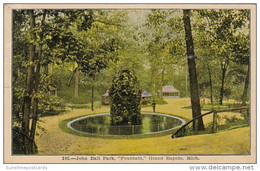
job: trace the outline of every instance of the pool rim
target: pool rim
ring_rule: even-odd
[[[123,135],[104,135],[92,133],[88,133],[86,132],[80,131],[72,127],[71,124],[77,121],[78,121],[91,117],[95,116],[99,116],[110,115],[110,113],[102,113],[89,115],[74,119],[73,120],[68,122],[67,125],[67,127],[73,131],[77,132],[78,133],[91,136],[106,137],[130,137],[146,135],[156,135],[162,133],[171,131],[180,127],[187,123],[186,122],[184,119],[177,116],[166,114],[160,113],[150,112],[148,113],[143,113],[141,114],[148,115],[156,115],[169,117],[180,120],[182,123],[179,125],[172,128],[160,131],[154,132],[145,133],[141,134]]]

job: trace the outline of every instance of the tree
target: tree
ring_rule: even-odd
[[[92,80],[91,87],[92,100],[91,101],[91,106],[92,112],[94,109],[94,85],[95,79],[98,73],[100,73],[103,69],[107,68],[109,61],[117,61],[117,55],[120,48],[120,37],[117,32],[122,23],[118,22],[118,16],[115,14],[119,11],[109,13],[102,10],[97,11],[96,15],[92,24],[91,28],[86,31],[77,32],[76,36],[77,40],[81,45],[83,49],[82,55],[78,60],[79,67],[80,71],[86,74]],[[105,12],[107,15],[104,15]],[[108,16],[108,18],[104,17]],[[125,14],[120,14],[123,15]]]
[[[187,53],[187,57],[189,70],[190,84],[191,99],[192,109],[192,117],[194,118],[201,115],[200,102],[197,79],[196,66],[194,48],[193,43],[191,26],[190,21],[190,10],[183,10],[183,20],[185,31],[185,36]],[[193,130],[197,131],[204,130],[204,127],[203,120],[201,117],[193,122]]]
[[[24,98],[23,111],[22,130],[22,131],[24,135],[23,139],[24,147],[24,153],[26,154],[28,154],[33,153],[30,150],[31,141],[33,141],[33,139],[31,139],[30,134],[29,124],[31,111],[31,101],[33,88],[32,86],[33,80],[34,64],[33,66],[35,55],[35,49],[34,44],[36,37],[35,32],[34,34],[35,24],[35,19],[34,12],[33,10],[29,10],[28,13],[29,13],[30,33],[30,38],[31,42],[29,45],[29,58],[28,62],[30,66],[28,68],[27,72],[26,91],[26,95]]]
[[[21,11],[14,11],[14,18],[19,20],[18,24],[14,22],[14,27],[19,27],[13,29],[13,35],[20,34],[22,40],[25,45],[25,49],[23,50],[19,49],[19,39],[15,38],[13,39],[14,45],[13,49],[14,51],[14,60],[15,64],[24,54],[26,59],[22,59],[25,65],[24,69],[28,72],[20,72],[23,67],[19,66],[19,70],[17,74],[13,74],[14,77],[19,79],[22,78],[23,81],[19,82],[21,88],[14,87],[14,96],[18,96],[13,99],[16,105],[18,99],[23,99],[22,107],[15,111],[13,111],[18,113],[17,118],[20,119],[16,122],[21,122],[21,127],[14,127],[14,133],[19,142],[19,135],[21,138],[21,144],[20,149],[17,148],[18,153],[33,154],[37,152],[37,147],[34,141],[36,130],[36,125],[38,120],[39,110],[39,85],[41,84],[40,79],[41,75],[40,70],[42,58],[43,41],[43,37],[44,27],[45,23],[46,11],[42,10],[37,11],[33,10],[23,10]],[[17,85],[16,79],[12,84]],[[25,77],[21,77],[21,73],[25,74]],[[22,113],[22,117],[19,116],[20,110]],[[24,93],[19,93],[20,90]]]
[[[66,36],[65,40],[69,37],[64,34],[64,30],[61,29],[63,25],[57,30],[54,29],[58,24],[57,20],[61,20],[65,18],[60,14],[60,10],[18,10],[14,12],[14,18],[18,19],[18,23],[14,22],[13,35],[19,35],[19,38],[15,37],[13,41],[14,59],[14,67],[18,67],[18,73],[14,72],[13,84],[16,85],[20,84],[20,86],[14,87],[14,100],[13,104],[18,107],[14,110],[18,119],[17,122],[22,126],[14,126],[13,130],[14,130],[13,134],[15,135],[14,139],[18,139],[20,148],[16,148],[16,153],[31,154],[35,154],[37,151],[37,147],[34,141],[34,139],[36,132],[38,117],[46,111],[46,105],[47,105],[53,102],[46,92],[51,83],[51,76],[44,75],[41,71],[41,67],[49,64],[53,62],[59,62],[60,59],[64,59],[66,56],[65,50],[60,47],[69,41],[62,41],[62,40]],[[25,49],[20,48],[21,43],[24,44]],[[22,107],[19,107],[19,101],[22,102]],[[23,67],[16,62],[21,62]],[[22,116],[20,120],[20,114],[22,111]],[[27,70],[21,72],[20,69]],[[50,20],[51,17],[54,20]]]
[[[214,59],[214,50],[211,46],[212,37],[208,36],[208,26],[209,25],[205,24],[204,18],[200,15],[201,10],[194,10],[193,13],[193,18],[194,22],[192,24],[193,29],[194,33],[194,43],[197,48],[196,49],[197,58],[198,78],[200,94],[201,97],[209,97],[210,99],[211,104],[213,104],[214,100],[213,89],[214,80],[216,76],[217,75],[213,73],[217,70],[214,64],[216,63],[216,59]],[[209,93],[206,92],[207,88],[209,88]]]
[[[211,46],[215,53],[215,57],[219,60],[221,71],[221,79],[219,95],[219,104],[221,105],[223,104],[223,100],[225,93],[225,88],[226,78],[230,64],[234,56],[232,44],[237,43],[235,39],[236,35],[242,33],[246,30],[245,26],[248,22],[248,10],[201,10],[200,15],[206,19],[204,23],[207,25],[207,36],[210,37],[211,42]]]
[[[244,33],[246,34],[241,33],[235,36],[234,41],[234,42],[232,45],[233,54],[231,60],[237,64],[247,66],[246,72],[245,73],[244,84],[244,88],[242,92],[241,98],[242,104],[244,107],[246,104],[249,85],[250,67],[249,61],[250,49],[250,43],[249,32]],[[240,69],[239,71],[241,71]]]
[[[156,94],[156,90],[161,89],[166,82],[165,78],[165,74],[171,72],[173,67],[176,67],[177,64],[181,64],[182,60],[180,59],[183,54],[183,49],[184,41],[180,39],[182,32],[183,28],[181,25],[181,20],[179,20],[180,10],[152,10],[148,15],[146,25],[149,31],[147,35],[149,41],[147,45],[147,51],[149,52],[148,61],[149,59],[151,73],[150,84],[153,88],[153,93]],[[159,93],[160,97],[162,98],[162,93]],[[155,81],[159,79],[161,81]]]
[[[38,55],[35,60],[36,62],[36,67],[33,80],[34,79],[35,80],[34,87],[35,98],[33,102],[33,111],[31,128],[30,132],[30,136],[32,140],[34,140],[36,131],[36,127],[39,115],[38,105],[39,101],[38,92],[40,81],[41,73],[40,75],[41,65],[43,45],[44,27],[45,25],[46,11],[42,11],[42,15],[40,27],[42,28],[38,35],[39,39],[38,50]],[[35,150],[35,145],[34,141],[31,141],[30,147],[32,152],[35,153],[34,148]]]
[[[70,29],[73,36],[76,37],[78,32],[85,32],[89,29],[91,28],[93,22],[94,22],[93,18],[94,12],[93,14],[93,10],[71,10],[73,11],[68,11],[67,14],[68,20],[67,18],[68,24],[69,25],[71,25],[72,29]],[[79,87],[80,73],[79,64],[83,55],[85,51],[78,47],[82,47],[82,46],[76,38],[73,45],[69,47],[72,48],[69,50],[76,53],[73,53],[74,56],[72,58],[74,62],[75,60],[75,67],[69,79],[68,84],[69,85],[72,78],[74,75],[74,93],[73,97],[76,101],[78,99],[79,91]]]

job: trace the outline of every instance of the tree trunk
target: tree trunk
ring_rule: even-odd
[[[92,94],[91,99],[91,110],[94,111],[94,85],[95,77],[94,75],[92,79],[91,92],[91,96]]]
[[[243,93],[241,98],[242,102],[242,106],[245,106],[246,104],[247,96],[247,92],[249,84],[250,69],[250,65],[248,63],[248,70],[245,81],[244,86],[244,88]]]
[[[71,81],[73,77],[74,76],[77,69],[76,67],[72,72],[68,80],[67,85],[70,86]]]
[[[26,154],[30,154],[29,145],[30,145],[29,132],[29,127],[31,108],[31,102],[32,88],[34,69],[34,64],[35,52],[35,48],[34,43],[36,36],[34,32],[35,25],[35,21],[34,10],[28,10],[29,14],[30,32],[30,38],[32,42],[32,43],[29,44],[29,61],[28,59],[29,66],[27,71],[26,90],[26,96],[24,97],[23,112],[22,129],[23,135],[24,133],[23,143],[24,153]]]
[[[155,71],[153,68],[152,70],[153,66],[151,69],[151,79],[150,80],[151,92],[153,95],[154,96],[158,95],[157,94],[155,88],[154,79],[154,75]]]
[[[185,96],[187,99],[188,95],[188,68],[185,68]]]
[[[220,64],[222,65],[221,69],[222,67],[222,74],[221,83],[220,94],[219,105],[222,105],[223,103],[224,90],[225,78],[226,73],[227,69],[227,64]]]
[[[164,75],[165,67],[163,67],[161,74],[161,87],[160,85],[161,89],[162,91],[162,89],[164,85],[163,84]],[[161,91],[160,92],[160,98],[164,97],[163,96],[163,92]]]
[[[196,68],[195,56],[193,43],[191,27],[190,20],[190,10],[183,10],[183,19],[185,31],[185,35],[187,54],[188,63],[190,82],[191,104],[192,104],[192,117],[194,118],[200,115],[201,115],[200,100],[199,96],[197,79]],[[193,123],[193,130],[195,131],[204,130],[204,128],[203,119],[201,118],[196,120]]]
[[[75,77],[74,92],[74,99],[77,100],[79,95],[79,78],[80,74],[79,76],[79,70],[77,66],[75,73]]]
[[[210,99],[212,105],[213,103],[213,92],[212,83],[211,70],[209,66],[209,63],[207,62],[208,77],[209,79],[210,93]]]
[[[34,141],[35,136],[36,128],[38,117],[38,98],[36,98],[33,103],[33,111],[32,122],[31,126],[30,135],[31,140],[29,146],[30,152],[31,154],[35,154],[36,153],[35,149],[37,148],[36,145]]]
[[[36,127],[38,119],[38,87],[40,83],[40,76],[41,78],[40,71],[41,67],[42,49],[42,43],[40,43],[39,46],[38,55],[37,60],[36,58],[37,64],[34,79],[35,80],[34,87],[34,92],[36,96],[34,101],[33,104],[33,110],[32,123],[30,132],[30,136],[32,140],[30,143],[30,149],[32,154],[34,154],[36,153],[35,148],[36,150],[36,145],[34,141],[35,134],[36,130]],[[44,41],[43,40],[44,24],[45,20],[46,12],[44,12],[43,17],[41,23],[42,28],[42,32],[39,34],[40,42]]]

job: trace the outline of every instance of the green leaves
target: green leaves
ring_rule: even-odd
[[[76,35],[78,42],[82,44],[83,48],[81,50],[83,55],[81,56],[78,55],[78,62],[80,65],[80,70],[85,73],[89,75],[90,77],[94,76],[95,73],[98,73],[103,69],[107,68],[108,62],[111,61],[115,61],[117,57],[118,50],[120,46],[120,41],[118,36],[118,34],[113,32],[118,29],[115,25],[111,25],[106,22],[105,20],[101,20],[103,16],[96,16],[97,20],[93,22],[91,28],[90,28],[86,31],[84,31],[76,33]]]
[[[233,98],[239,95],[241,90],[242,81],[238,84],[237,80],[241,79],[241,74],[237,71],[245,70],[245,66],[238,66],[241,64],[248,64],[249,56],[249,22],[248,18],[249,12],[248,10],[238,10],[231,9],[227,10],[194,10],[193,25],[195,29],[194,33],[195,47],[199,47],[195,50],[198,57],[198,63],[200,67],[198,67],[199,80],[202,84],[207,82],[205,75],[208,75],[210,69],[212,73],[212,79],[214,94],[215,98],[219,98],[221,92],[216,92],[222,85],[223,91],[225,97]],[[201,88],[201,92],[206,93],[206,88]],[[205,71],[205,63],[210,67]]]
[[[121,70],[118,75],[114,77],[112,85],[109,92],[109,96],[111,101],[111,109],[110,107],[111,118],[112,124],[117,125],[137,125],[141,124],[141,111],[140,113],[141,108],[140,104],[141,98],[141,93],[137,79],[135,75],[132,71],[128,70]]]

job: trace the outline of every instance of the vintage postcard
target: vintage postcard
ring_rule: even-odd
[[[256,4],[4,4],[4,163],[154,163],[256,163]]]

